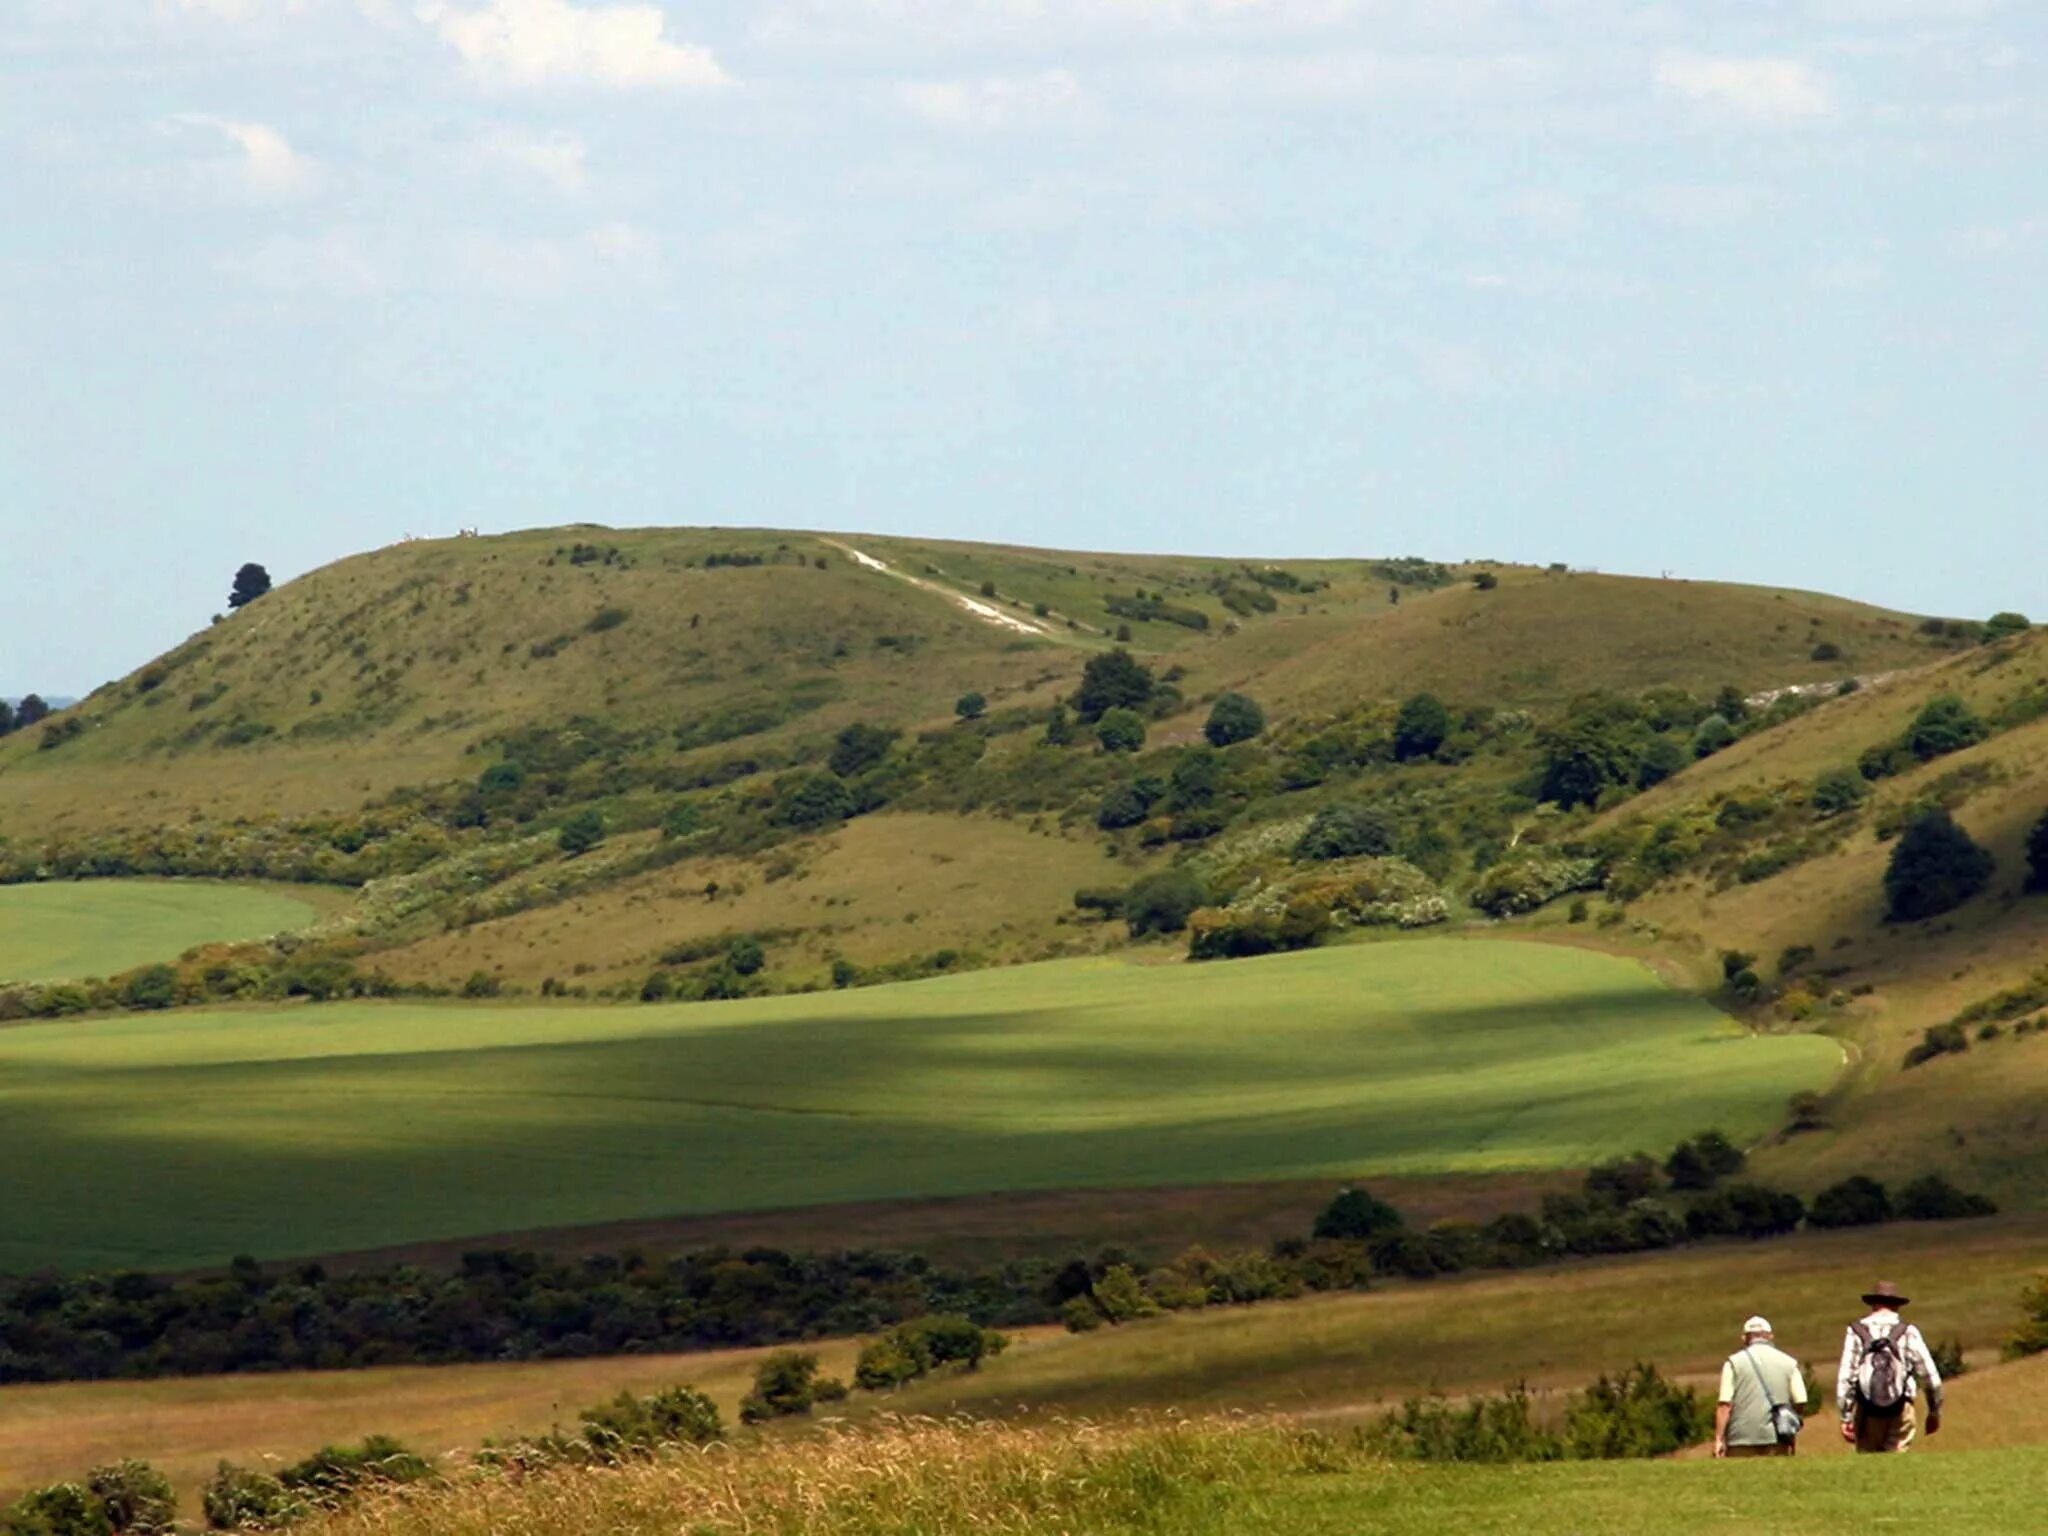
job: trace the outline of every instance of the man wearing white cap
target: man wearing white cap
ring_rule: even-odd
[[[1721,1372],[1713,1451],[1716,1458],[1792,1455],[1808,1395],[1798,1362],[1774,1346],[1772,1325],[1762,1316],[1751,1316],[1743,1326],[1743,1348],[1726,1359]]]

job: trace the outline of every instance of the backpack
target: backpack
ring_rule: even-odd
[[[1865,1348],[1857,1374],[1856,1391],[1863,1410],[1876,1417],[1890,1417],[1899,1415],[1906,1404],[1909,1373],[1902,1349],[1903,1324],[1879,1335],[1861,1321],[1851,1327]]]

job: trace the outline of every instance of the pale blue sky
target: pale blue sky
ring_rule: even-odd
[[[398,536],[562,522],[742,522],[1212,553],[1473,555],[1812,585],[1924,611],[2048,610],[2048,5],[2023,0],[839,0],[0,0],[0,511],[9,593],[0,608],[0,692],[83,692],[205,624],[244,558],[285,576]]]

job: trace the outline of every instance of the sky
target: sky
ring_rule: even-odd
[[[1817,587],[1917,611],[2048,610],[2048,5],[2021,0],[633,0],[0,0],[0,693],[84,693],[206,624],[244,559],[284,578],[393,539],[553,524],[750,524],[1250,556],[1472,556]]]

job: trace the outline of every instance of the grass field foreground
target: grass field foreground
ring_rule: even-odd
[[[97,880],[0,886],[0,983],[58,981],[110,975],[147,963],[173,960],[196,945],[258,938],[303,927],[320,915],[322,903],[277,887],[202,880]]]
[[[1339,1438],[1262,1421],[1167,1420],[1117,1424],[1062,1422],[1025,1426],[912,1421],[870,1432],[790,1442],[752,1453],[692,1453],[620,1472],[569,1472],[520,1481],[491,1480],[377,1502],[310,1527],[321,1536],[657,1536],[685,1529],[700,1536],[919,1536],[948,1531],[1222,1536],[1256,1530],[1264,1536],[1436,1536],[1445,1531],[1543,1536],[1629,1536],[1648,1530],[1731,1532],[1784,1528],[1827,1533],[1869,1530],[1872,1508],[1914,1510],[1970,1533],[2038,1532],[2040,1480],[2048,1474],[2048,1452],[2036,1450],[1868,1461],[1585,1463],[1540,1466],[1431,1468],[1376,1462]]]
[[[1820,1037],[1754,1037],[1630,961],[1571,949],[1493,941],[1427,940],[1337,948],[1202,968],[1081,959],[860,991],[661,1007],[361,1003],[120,1017],[0,1031],[0,1162],[37,1171],[18,1185],[0,1245],[0,1268],[207,1265],[241,1252],[275,1258],[487,1233],[674,1214],[1000,1190],[1578,1166],[1714,1124],[1743,1139],[1773,1128],[1791,1091],[1824,1084],[1840,1058]]]

